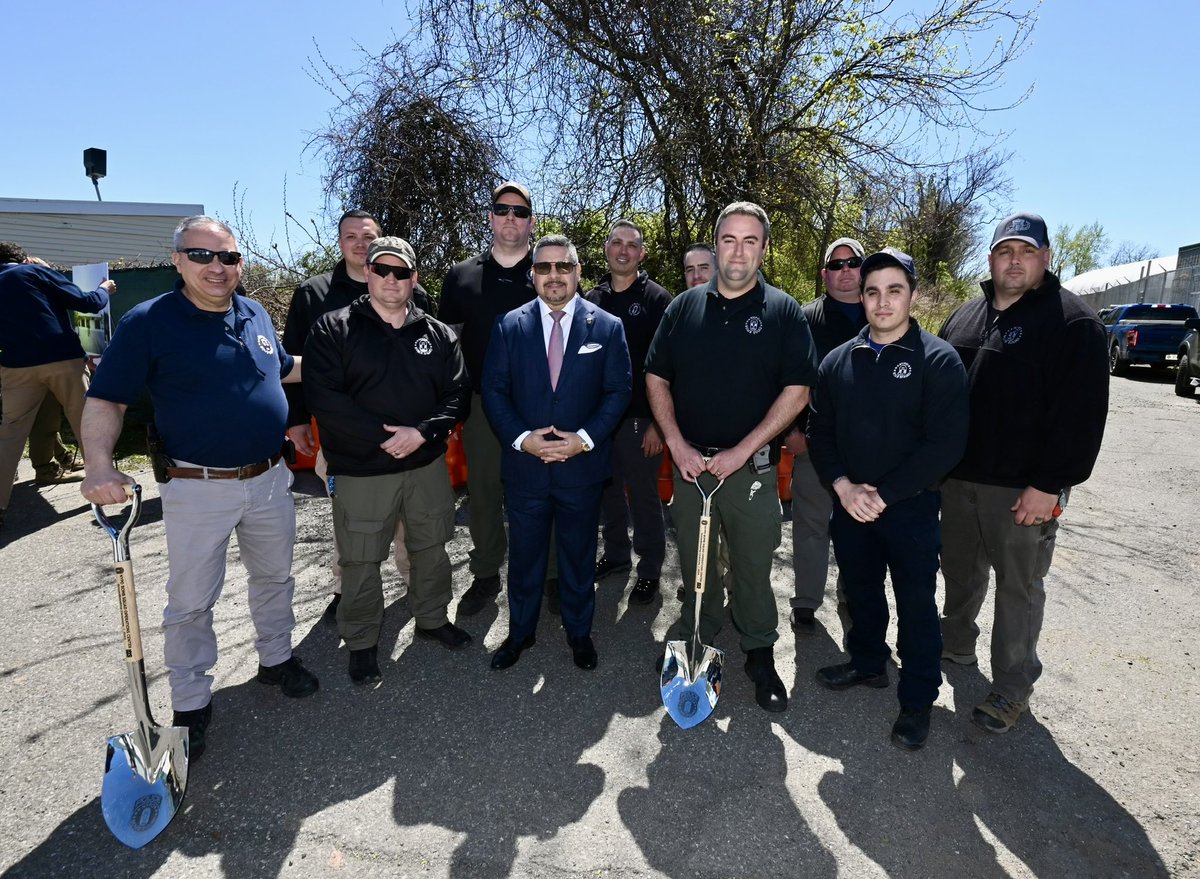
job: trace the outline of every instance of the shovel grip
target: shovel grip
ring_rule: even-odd
[[[120,611],[126,661],[132,663],[142,662],[143,654],[132,562],[127,559],[116,563],[114,567],[117,583],[117,596]]]

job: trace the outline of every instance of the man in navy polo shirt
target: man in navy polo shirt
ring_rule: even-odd
[[[965,449],[967,429],[966,372],[951,346],[921,329],[909,315],[916,288],[916,271],[910,256],[890,247],[866,258],[861,267],[862,297],[868,327],[829,353],[821,364],[807,427],[810,455],[818,476],[837,494],[829,527],[852,621],[846,639],[851,661],[817,670],[817,682],[830,689],[844,690],[857,685],[879,688],[888,686],[886,633],[889,614],[884,588],[885,572],[890,572],[897,608],[901,669],[898,693],[901,711],[891,731],[891,742],[908,751],[920,748],[927,740],[931,708],[939,689],[941,641],[935,597],[940,543],[938,486]]]
[[[223,586],[229,535],[237,529],[240,554],[248,572],[248,605],[256,633],[260,683],[279,686],[287,697],[304,697],[317,691],[318,681],[291,653],[293,579],[290,573],[296,525],[290,472],[280,458],[288,408],[280,381],[299,381],[300,361],[282,350],[265,309],[235,292],[243,271],[233,232],[218,220],[199,215],[184,219],[175,230],[172,260],[181,277],[174,290],[135,307],[122,319],[93,381],[83,413],[82,436],[88,469],[81,493],[94,504],[124,503],[131,478],[113,468],[113,451],[127,407],[148,387],[155,410],[155,424],[170,462],[160,491],[170,567],[164,616],[164,651],[171,687],[175,726],[188,726],[191,757],[202,754],[211,713],[211,669],[218,657],[212,610]]]

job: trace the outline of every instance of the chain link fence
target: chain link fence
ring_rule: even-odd
[[[1189,304],[1200,309],[1200,269],[1190,267],[1167,272],[1154,274],[1126,283],[1109,287],[1104,290],[1081,294],[1081,298],[1097,311],[1109,306],[1136,303],[1180,303]]]

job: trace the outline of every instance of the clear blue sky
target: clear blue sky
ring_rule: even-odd
[[[303,149],[311,134],[324,126],[336,100],[305,72],[318,44],[325,57],[339,67],[359,65],[359,47],[375,52],[408,29],[403,5],[395,0],[373,0],[347,5],[301,0],[284,4],[255,1],[180,4],[131,0],[110,6],[69,0],[58,3],[5,3],[0,75],[7,97],[0,148],[0,197],[94,199],[94,190],[82,171],[82,149],[92,146],[107,148],[109,176],[100,183],[105,200],[202,203],[208,212],[232,219],[234,184],[242,191],[260,241],[282,232],[284,179],[291,213],[321,220],[320,157]],[[1101,221],[1114,244],[1126,239],[1151,245],[1163,256],[1200,239],[1200,125],[1193,68],[1200,50],[1200,5],[1191,0],[1151,0],[1132,6],[1104,0],[1051,0],[1042,7],[1031,47],[1008,73],[1006,91],[1018,93],[1031,83],[1035,91],[1021,107],[989,116],[988,130],[1006,133],[1014,185],[1013,208],[1040,211],[1052,226]]]

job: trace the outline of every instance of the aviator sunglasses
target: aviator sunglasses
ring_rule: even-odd
[[[411,268],[404,266],[395,266],[378,263],[371,263],[370,270],[379,277],[386,278],[390,275],[399,281],[407,280],[411,278],[413,271]]]
[[[860,267],[864,262],[863,258],[854,255],[853,257],[841,259],[833,259],[826,263],[825,268],[830,271],[839,271],[846,267],[856,269]]]
[[[557,274],[570,274],[578,263],[572,262],[544,261],[532,263],[532,268],[533,272],[539,275],[547,275],[553,272]]]
[[[175,251],[185,254],[189,261],[203,265],[209,265],[215,257],[222,265],[229,266],[237,265],[242,259],[242,254],[236,251],[214,251],[203,248],[185,248]]]
[[[527,219],[531,217],[532,213],[531,208],[523,205],[512,205],[500,203],[492,204],[491,212],[496,216],[505,217],[511,212],[517,219]]]

